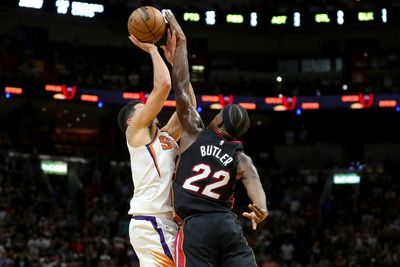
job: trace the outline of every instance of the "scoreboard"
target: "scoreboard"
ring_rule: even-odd
[[[239,25],[246,26],[250,28],[286,28],[298,28],[316,25],[337,25],[335,26],[373,24],[382,25],[390,23],[391,24],[400,22],[400,10],[395,8],[377,8],[366,10],[340,10],[342,9],[316,12],[294,8],[283,13],[276,13],[266,10],[252,10],[234,13],[226,13],[213,10],[196,11],[186,10],[172,10],[177,17],[181,20],[188,23],[210,26],[227,25]],[[107,9],[107,1],[83,0],[15,0],[15,4],[22,8],[27,8],[52,12],[62,15],[80,16],[90,18],[105,16]],[[160,7],[161,10],[170,10],[169,7]]]

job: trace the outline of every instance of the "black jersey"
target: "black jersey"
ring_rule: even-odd
[[[219,211],[231,211],[233,204],[233,193],[236,179],[237,157],[237,152],[243,150],[242,144],[237,141],[229,141],[225,140],[217,133],[209,129],[204,129],[198,136],[195,141],[180,157],[176,172],[175,180],[173,184],[174,196],[174,207],[178,216],[182,219],[194,214]]]

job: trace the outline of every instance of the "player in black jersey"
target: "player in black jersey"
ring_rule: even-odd
[[[245,109],[238,105],[230,105],[223,108],[206,129],[199,114],[191,104],[189,92],[189,73],[185,35],[171,12],[166,12],[166,18],[170,27],[177,35],[177,44],[172,72],[172,82],[177,104],[176,110],[182,126],[182,135],[180,145],[180,157],[176,170],[175,179],[173,184],[175,212],[182,222],[176,241],[176,266],[201,267],[213,266],[232,267],[253,267],[257,266],[251,249],[247,244],[241,227],[231,210],[233,203],[233,192],[236,181],[240,180],[244,185],[253,204],[248,205],[251,211],[242,214],[252,221],[253,229],[268,216],[266,205],[266,198],[256,170],[250,158],[244,154],[242,144],[235,140],[241,136],[248,130],[250,123],[248,115]]]

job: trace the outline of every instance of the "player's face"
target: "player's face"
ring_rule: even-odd
[[[131,122],[133,117],[135,116],[136,112],[142,109],[143,109],[144,105],[145,104],[140,103],[136,105],[135,106],[135,111],[131,117],[127,120],[127,122],[128,126]],[[149,127],[151,128],[156,127],[157,127],[161,128],[157,117],[150,123]]]
[[[135,110],[135,111],[130,118],[127,119],[127,125],[129,126],[131,122],[133,117],[135,116],[136,112],[144,107],[144,104],[140,103],[134,106]]]

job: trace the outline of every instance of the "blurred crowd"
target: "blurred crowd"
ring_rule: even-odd
[[[331,59],[312,60],[306,57],[293,60],[283,60],[275,56],[267,59],[264,57],[230,57],[222,55],[213,55],[211,59],[207,51],[207,46],[203,41],[193,40],[189,55],[192,81],[198,94],[228,94],[253,96],[282,95],[313,95],[342,94],[344,89],[348,92],[360,92],[391,93],[400,91],[400,81],[397,74],[400,67],[400,56],[397,52],[375,54],[366,58]],[[145,53],[129,45],[128,40],[126,46],[120,47],[81,44],[77,39],[75,43],[48,41],[44,30],[29,28],[21,28],[12,36],[0,36],[0,86],[25,86],[33,89],[41,88],[46,84],[60,84],[75,85],[80,88],[89,88],[119,91],[149,91],[152,87],[152,67],[150,57]],[[279,75],[283,76],[282,82],[276,81]]]
[[[127,236],[129,221],[127,210],[132,190],[129,168],[122,168],[112,169],[106,164],[92,162],[84,166],[71,167],[67,176],[46,175],[40,168],[40,160],[33,154],[26,157],[9,157],[6,152],[2,150],[0,170],[0,266],[4,267],[11,266],[138,266],[137,259],[130,246]]]
[[[151,62],[145,53],[140,53],[132,48],[126,49],[106,47],[95,47],[76,44],[49,42],[37,39],[33,39],[29,36],[25,35],[25,31],[21,31],[21,34],[17,37],[5,37],[0,40],[0,79],[2,83],[9,84],[13,84],[17,80],[19,84],[74,84],[81,87],[86,87],[102,89],[117,90],[121,91],[130,87],[150,83],[151,74]],[[103,51],[107,51],[106,55]]]
[[[28,154],[9,154],[10,150],[2,149],[0,157],[0,267],[23,266],[138,266],[138,262],[128,240],[128,226],[130,218],[127,213],[130,198],[133,190],[129,165],[123,162],[112,162],[105,159],[87,159],[86,163],[69,164],[68,176],[44,174],[40,167],[40,160],[36,152]],[[270,217],[256,232],[252,232],[250,223],[239,216],[249,243],[253,247],[259,267],[296,266],[400,266],[400,204],[398,175],[400,170],[396,165],[374,165],[364,169],[361,174],[362,179],[360,185],[334,185],[331,181],[331,175],[325,170],[285,170],[274,167],[258,155],[253,155],[267,195]],[[248,202],[242,187],[238,186],[236,194],[236,212],[240,213]]]
[[[357,185],[338,185],[332,184],[332,173],[323,170],[301,171],[269,171],[263,174],[271,215],[268,221],[262,228],[261,233],[249,234],[250,242],[255,249],[257,259],[262,267],[283,266],[398,266],[400,262],[400,225],[399,184],[397,178],[400,173],[398,168],[389,165],[378,165],[367,166],[361,173],[361,183]]]

